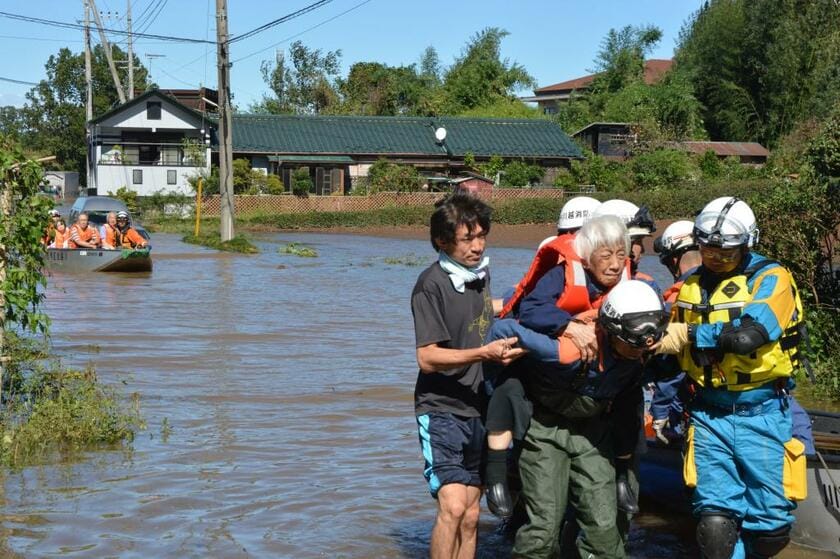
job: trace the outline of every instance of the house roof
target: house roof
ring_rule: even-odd
[[[548,120],[536,119],[498,119],[441,117],[437,118],[413,117],[310,116],[234,114],[232,124],[233,152],[240,153],[343,155],[393,155],[446,157],[450,155],[462,157],[468,153],[481,157],[496,155],[508,157],[548,158],[581,158],[580,149],[558,125]],[[447,130],[445,144],[436,143],[434,132],[439,126]]]
[[[702,154],[710,150],[719,156],[738,156],[769,157],[770,153],[765,147],[758,143],[751,142],[693,141],[685,141],[678,144],[683,148],[693,153]]]
[[[622,122],[594,122],[587,125],[576,132],[572,133],[572,137],[576,137],[591,128],[610,127],[626,127],[628,128],[632,126],[632,123]]]
[[[588,88],[594,80],[599,74],[596,73],[536,89],[533,91],[536,95],[556,93],[561,93]],[[673,65],[673,60],[669,59],[651,59],[644,62],[644,82],[649,85],[657,83],[662,77]]]
[[[115,115],[129,108],[144,102],[152,97],[158,97],[167,101],[179,107],[189,113],[200,119],[206,118],[203,114],[185,105],[175,98],[157,89],[151,89],[144,93],[125,103],[117,106],[110,110],[90,120],[90,124],[98,124]]]

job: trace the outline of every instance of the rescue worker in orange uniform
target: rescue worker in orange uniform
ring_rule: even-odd
[[[119,211],[116,216],[116,226],[115,247],[124,249],[147,248],[149,243],[134,229],[130,226],[128,213],[124,211]]]

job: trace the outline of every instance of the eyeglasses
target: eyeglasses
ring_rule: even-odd
[[[711,246],[701,245],[700,246],[701,257],[708,258],[723,263],[730,263],[738,260],[741,251],[739,247],[731,248],[722,248]]]

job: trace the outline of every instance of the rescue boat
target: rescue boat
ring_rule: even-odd
[[[52,271],[69,272],[73,273],[84,272],[152,272],[152,266],[151,249],[118,249],[114,250],[96,249],[57,249],[49,248],[47,252],[47,268]]]

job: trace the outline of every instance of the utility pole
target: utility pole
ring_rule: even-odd
[[[126,102],[126,96],[119,78],[111,52],[110,44],[104,32],[104,28],[101,21],[99,13],[94,0],[88,0],[98,28],[102,45],[108,62],[109,67],[121,105]]]
[[[86,131],[87,148],[86,167],[86,182],[85,187],[90,188],[96,186],[93,177],[93,167],[92,163],[93,155],[95,149],[92,144],[92,133],[90,128],[93,115],[92,90],[92,73],[91,52],[90,29],[90,7],[87,0],[83,0],[85,11],[85,18],[84,23],[85,33],[85,72],[86,94],[86,123],[85,127]]]
[[[218,91],[219,99],[219,183],[221,199],[221,214],[220,233],[222,242],[231,240],[234,235],[234,206],[232,176],[232,158],[231,113],[229,83],[230,66],[229,59],[227,0],[216,0],[217,36]]]
[[[127,42],[128,70],[128,99],[130,100],[134,98],[134,78],[133,55],[132,25],[131,6],[132,0],[126,0],[127,6],[127,33],[128,31]]]

